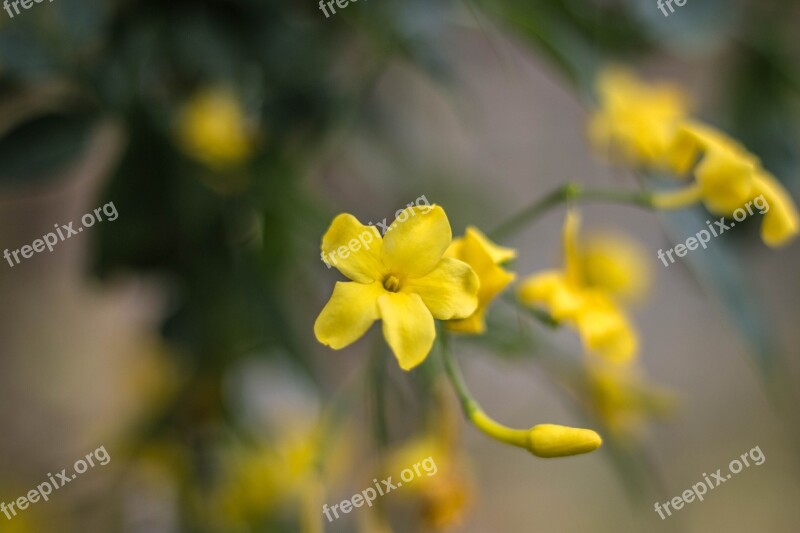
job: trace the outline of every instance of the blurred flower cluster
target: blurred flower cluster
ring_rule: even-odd
[[[54,505],[10,523],[11,531],[41,531],[91,518],[105,530],[171,531],[324,531],[323,507],[427,456],[435,459],[438,472],[343,519],[340,527],[365,532],[444,530],[464,522],[481,498],[457,410],[484,436],[544,458],[605,451],[626,483],[648,469],[647,424],[674,412],[675,395],[645,378],[639,355],[651,347],[635,328],[634,304],[646,295],[652,277],[638,245],[618,230],[583,234],[580,204],[597,201],[688,214],[699,206],[724,217],[761,194],[771,206],[759,229],[769,247],[786,246],[800,230],[790,179],[800,155],[786,144],[791,132],[785,85],[800,79],[787,57],[796,28],[788,22],[764,35],[746,32],[741,62],[729,69],[741,78],[722,118],[738,139],[689,115],[689,88],[643,81],[624,67],[606,68],[612,59],[632,64],[659,47],[674,47],[625,2],[593,2],[589,12],[559,0],[474,2],[361,2],[328,21],[313,2],[254,1],[59,0],[12,20],[0,19],[0,185],[15,194],[57,190],[84,157],[110,171],[85,194],[113,202],[123,216],[93,232],[86,271],[105,288],[122,275],[151,280],[160,287],[164,302],[146,346],[136,345],[137,361],[124,369],[137,403],[111,430],[117,476],[95,490],[99,504],[70,512]],[[589,142],[603,158],[633,172],[638,189],[593,190],[575,182],[536,198],[518,213],[481,230],[456,207],[468,195],[442,194],[441,205],[403,209],[384,236],[341,208],[358,191],[361,206],[375,201],[375,183],[338,183],[341,140],[360,130],[375,161],[392,151],[401,136],[371,96],[389,67],[408,67],[449,90],[459,83],[446,47],[448,30],[475,31],[476,13],[547,59],[569,89],[593,107],[588,122]],[[456,351],[479,348],[492,360],[530,357],[571,399],[577,426],[547,423],[511,428],[488,415],[468,387]],[[705,277],[721,260],[710,249],[693,267],[752,345],[760,371],[773,380],[767,330],[735,275]],[[518,272],[514,261],[541,248],[523,234],[546,212],[563,208],[562,261],[541,272]],[[352,251],[334,264],[347,281],[333,281],[315,260],[321,235],[323,257],[342,247]],[[442,175],[435,186],[438,191],[464,191],[462,183]],[[366,231],[376,236],[368,249],[349,245]],[[759,3],[743,2],[763,28]],[[407,197],[397,184],[384,184],[388,196]],[[2,495],[15,495],[16,481],[3,480]],[[449,215],[467,230],[454,239]],[[566,348],[572,335],[581,353]],[[724,28],[707,32],[720,40]]]

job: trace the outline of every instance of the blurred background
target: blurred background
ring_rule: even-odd
[[[798,199],[800,58],[797,54],[800,5],[789,1],[691,0],[666,18],[652,0],[355,1],[327,17],[312,0],[118,1],[56,0],[0,14],[0,248],[16,250],[112,201],[119,214],[17,264],[0,266],[0,501],[11,502],[102,445],[112,458],[10,520],[0,515],[0,532],[539,531],[543,532],[742,531],[794,532],[800,516],[796,385],[800,379],[796,243],[777,252],[763,246],[753,223],[719,238],[703,253],[665,269],[655,255],[704,227],[702,209],[663,216],[631,207],[594,205],[581,209],[586,229],[614,229],[638,241],[652,267],[650,294],[631,313],[642,340],[641,365],[648,391],[661,390],[673,408],[656,413],[633,400],[626,431],[617,432],[597,398],[585,395],[572,379],[580,369],[575,335],[534,327],[533,339],[519,336],[519,314],[499,301],[490,314],[490,334],[480,339],[458,339],[454,346],[473,393],[494,417],[517,428],[544,422],[598,428],[606,443],[597,453],[547,461],[488,439],[463,421],[436,358],[411,373],[401,372],[376,327],[347,350],[333,352],[315,340],[312,325],[341,275],[320,261],[320,240],[336,213],[350,212],[363,222],[382,220],[421,196],[445,208],[456,236],[470,223],[488,231],[567,180],[597,187],[636,188],[632,174],[595,158],[585,136],[596,74],[606,63],[621,62],[647,77],[678,82],[691,97],[696,115],[741,139]],[[321,511],[405,467],[414,450],[437,461],[439,473],[329,523]],[[501,244],[519,249],[513,269],[521,276],[560,265],[561,208]],[[665,502],[758,445],[767,459],[663,521],[652,509],[656,501]]]

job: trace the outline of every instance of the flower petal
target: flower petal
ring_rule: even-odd
[[[516,258],[517,254],[516,250],[512,248],[499,246],[488,239],[484,233],[474,226],[467,226],[465,233],[465,241],[470,244],[470,247],[479,249],[488,254],[491,260],[495,264],[500,264]],[[468,259],[464,258],[465,261],[469,263]]]
[[[603,293],[591,293],[585,296],[583,305],[576,318],[576,324],[586,350],[594,352],[613,363],[624,363],[629,361],[635,356],[638,349],[638,338],[636,333],[623,312]]]
[[[752,196],[756,166],[756,161],[745,153],[734,152],[723,148],[715,147],[708,150],[702,160],[695,169],[696,180],[701,185],[703,201],[709,211],[721,215],[729,215],[744,204]]]
[[[451,243],[452,236],[450,224],[444,211],[441,207],[435,205],[430,208],[426,206],[420,207],[414,206],[403,209],[388,229],[383,239],[382,260],[392,274],[400,277],[421,278],[434,269]]]
[[[424,277],[404,280],[400,293],[417,293],[435,318],[440,320],[461,319],[470,316],[476,309],[478,305],[478,292],[480,284],[477,276],[469,265],[456,259],[448,258],[442,258],[434,269]]]
[[[422,362],[426,358],[432,347],[436,335],[433,317],[418,294],[394,293],[385,293],[378,298],[378,305],[383,323],[383,334],[403,370],[410,370]]]
[[[471,315],[465,319],[455,320],[450,320],[445,323],[445,326],[447,330],[455,332],[473,334],[483,334],[486,330],[485,316],[486,308],[480,308]]]
[[[634,300],[643,295],[650,283],[651,274],[649,264],[641,250],[636,243],[620,235],[607,233],[594,235],[585,239],[582,254],[582,271],[588,286],[604,290],[613,296],[629,300]]]
[[[379,281],[369,284],[362,284],[354,282],[337,282],[330,299],[319,315],[314,326],[314,333],[319,342],[334,349],[340,349],[345,347],[359,339],[379,317],[378,298],[386,292]]]
[[[554,319],[559,320],[573,319],[583,304],[583,299],[580,291],[568,284],[563,272],[552,270],[530,276],[521,282],[518,289],[518,298],[525,304],[530,306],[542,304],[547,306]]]
[[[789,194],[781,184],[772,176],[766,172],[762,172],[757,176],[755,189],[760,192],[760,196],[753,199],[756,201],[760,198],[765,201],[766,206],[761,206],[757,201],[754,206],[762,211],[764,218],[761,228],[761,237],[768,246],[777,247],[785,245],[800,232],[797,207]]]
[[[344,275],[354,281],[361,283],[368,283],[381,279],[385,271],[381,258],[382,240],[377,228],[361,224],[355,217],[349,214],[340,214],[334,219],[322,240],[322,260],[329,266],[334,266]]]

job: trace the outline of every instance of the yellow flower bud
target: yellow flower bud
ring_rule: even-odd
[[[602,439],[595,431],[551,424],[540,424],[535,426],[528,431],[528,449],[535,455],[545,458],[560,457],[588,453],[598,448],[602,443]]]

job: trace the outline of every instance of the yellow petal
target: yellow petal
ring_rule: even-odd
[[[600,436],[592,430],[569,427],[551,424],[539,424],[531,429],[528,434],[529,444],[529,450],[534,454],[540,457],[548,458],[568,456],[586,453],[593,451],[601,446],[602,440]]]
[[[772,176],[765,172],[760,172],[756,179],[755,189],[760,195],[754,199],[755,207],[764,212],[764,218],[761,228],[761,237],[766,244],[772,247],[784,246],[800,232],[800,222],[798,218],[798,210],[792,198],[782,185]]]
[[[435,337],[435,329],[433,317],[420,296],[416,294],[394,293],[385,293],[378,298],[378,305],[383,323],[383,330],[384,336],[403,370],[410,370],[422,362],[426,358],[432,347]]]
[[[385,268],[381,260],[382,240],[377,228],[361,224],[355,217],[349,214],[339,214],[334,220],[322,239],[322,260],[327,264],[336,268],[344,275],[354,281],[361,283],[370,283],[376,280],[381,280],[385,272]]]
[[[478,293],[478,307],[473,318],[467,321],[461,321],[457,324],[449,323],[445,326],[452,330],[467,333],[482,333],[485,329],[484,318],[486,309],[493,299],[515,279],[515,275],[501,268],[498,263],[517,257],[514,249],[497,246],[486,238],[480,231],[473,227],[468,227],[464,238],[453,242],[457,245],[449,248],[448,253],[470,265],[477,275],[480,282],[480,289]]]
[[[499,246],[488,239],[484,233],[474,226],[467,226],[465,233],[465,241],[470,244],[471,248],[479,249],[486,253],[494,264],[501,264],[516,258],[517,254],[516,250],[512,248]],[[469,263],[468,259],[464,258],[465,261]]]
[[[451,243],[452,235],[450,225],[444,210],[435,204],[431,209],[427,205],[422,208],[414,206],[404,209],[387,230],[383,240],[382,260],[391,273],[399,277],[421,278],[434,269]]]
[[[672,147],[673,166],[680,171],[688,170],[702,152],[702,158],[695,168],[695,175],[702,199],[708,210],[714,213],[728,216],[752,197],[756,172],[759,167],[759,160],[743,146],[723,132],[705,124],[688,121],[680,126]]]
[[[594,352],[611,362],[620,363],[628,362],[635,356],[638,349],[638,338],[634,330],[624,313],[604,293],[593,292],[585,295],[584,304],[577,314],[576,319],[576,324],[585,347],[587,351]]]
[[[477,295],[479,287],[478,277],[469,265],[456,259],[448,258],[442,258],[437,266],[429,273],[423,277],[416,279],[407,279],[402,283],[401,293],[414,293],[419,295],[435,319],[442,320],[458,319],[470,316],[478,306],[478,299]]]
[[[362,284],[354,282],[337,282],[332,295],[315,322],[314,329],[315,335],[318,341],[335,349],[340,349],[359,339],[379,317],[378,306],[378,299],[381,294],[386,294],[380,281],[369,284]]]
[[[697,181],[701,185],[703,201],[709,211],[721,215],[730,215],[752,197],[756,168],[754,160],[742,153],[733,152],[723,148],[714,147],[707,150],[705,155],[694,171]]]
[[[450,320],[445,323],[445,327],[450,331],[471,334],[481,334],[486,331],[485,314],[485,308],[480,308],[471,315],[465,319],[455,320]]]
[[[518,289],[518,298],[525,304],[531,306],[543,304],[548,307],[551,314],[556,320],[565,320],[574,318],[583,304],[583,298],[581,292],[568,283],[563,273],[559,271],[546,271],[541,273],[530,276],[521,282]]]
[[[606,291],[612,295],[626,299],[634,299],[642,295],[650,284],[650,272],[649,264],[641,250],[635,243],[619,235],[606,234],[592,236],[586,239],[583,245],[582,258],[582,272],[587,284],[592,287]]]

